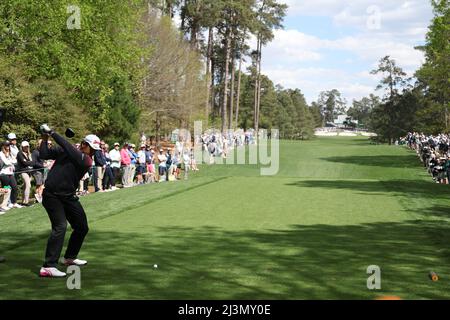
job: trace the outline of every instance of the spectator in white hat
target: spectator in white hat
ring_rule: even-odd
[[[109,152],[109,154],[111,161],[111,169],[113,170],[114,180],[112,184],[112,190],[116,190],[117,189],[116,185],[120,176],[121,160],[122,160],[121,155],[120,149],[120,145],[117,141],[114,145],[114,149]]]
[[[165,154],[163,154],[163,149],[160,149],[159,155],[157,156],[158,160],[158,171],[160,179],[160,182],[165,180],[165,177],[167,169],[166,164],[167,158]]]
[[[8,140],[10,143],[10,150],[12,157],[16,159],[19,152],[19,150],[17,146],[17,137],[15,133],[12,133],[8,134]]]
[[[0,180],[3,187],[11,187],[11,194],[9,208],[23,208],[17,203],[18,189],[17,182],[14,175],[15,169],[15,165],[17,164],[17,160],[12,155],[10,149],[10,141],[6,141],[1,144],[0,159],[1,166],[0,175]]]
[[[131,160],[130,171],[130,173],[128,183],[129,186],[134,186],[134,180],[136,172],[137,166],[137,154],[135,151],[136,146],[135,144],[131,144],[130,143],[128,152]]]

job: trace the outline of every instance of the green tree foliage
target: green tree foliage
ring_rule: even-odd
[[[424,104],[427,109],[420,111],[420,116],[421,126],[426,129],[428,125],[431,132],[441,132],[450,130],[450,118],[449,114],[450,106],[450,2],[447,0],[432,0],[435,16],[429,28],[426,45],[419,48],[425,52],[426,61],[423,66],[417,71],[416,76],[424,93],[425,99]]]
[[[422,67],[415,74],[417,80],[414,86],[409,85],[409,81],[402,69],[397,66],[395,61],[388,56],[380,60],[380,64],[377,70],[372,71],[373,74],[382,73],[384,77],[377,89],[385,88],[385,95],[381,104],[373,108],[369,121],[369,126],[385,140],[391,142],[395,139],[411,131],[417,131],[435,134],[450,130],[450,119],[449,115],[450,99],[450,2],[446,0],[432,0],[435,16],[430,25],[425,46],[416,48],[424,51],[426,60]]]
[[[279,3],[274,0],[256,0],[256,9],[255,22],[256,30],[255,34],[257,39],[257,48],[253,54],[256,68],[255,85],[254,112],[254,125],[255,129],[259,128],[261,102],[261,94],[262,86],[261,82],[262,68],[262,48],[268,43],[273,40],[274,35],[273,30],[283,28],[282,23],[288,7],[286,4]]]
[[[280,137],[286,139],[308,139],[313,137],[315,125],[315,120],[312,110],[307,104],[303,94],[297,89],[284,89],[280,86],[275,87],[272,81],[266,76],[262,74],[261,85],[261,128],[266,129],[276,129],[280,130]],[[252,128],[253,124],[254,90],[253,76],[245,74],[243,77],[243,86],[241,98],[241,113],[239,126],[245,129]]]
[[[300,90],[285,90],[276,86],[261,71],[262,47],[273,39],[273,30],[280,28],[288,6],[274,0],[247,0],[237,1],[215,0],[125,0],[72,1],[69,8],[66,0],[12,0],[0,2],[0,76],[1,82],[0,103],[9,115],[2,132],[12,131],[34,139],[38,125],[46,121],[61,130],[68,126],[74,127],[80,136],[89,132],[96,133],[109,142],[136,139],[140,132],[166,134],[176,127],[189,127],[195,119],[207,118],[210,112],[223,128],[232,127],[237,123],[247,128],[283,128],[283,137],[298,138],[309,137],[320,116],[308,107]],[[247,56],[253,57],[253,64],[247,75],[241,70]],[[181,32],[175,29],[173,19],[176,12],[181,14]],[[248,44],[251,34],[257,38],[258,45],[252,54]],[[69,28],[71,23],[79,20],[81,28]],[[79,8],[79,16],[73,6]],[[206,73],[203,63],[206,57]],[[204,39],[205,30],[209,36]]]
[[[325,119],[322,113],[321,107],[316,101],[312,102],[310,109],[313,119],[314,128],[324,127],[325,125]]]
[[[406,77],[406,73],[397,65],[396,61],[388,56],[384,56],[379,62],[378,68],[370,72],[373,74],[382,74],[383,78],[380,80],[380,84],[377,86],[377,90],[384,89],[385,93],[382,104],[375,109],[372,115],[371,126],[374,131],[380,136],[387,140],[391,144],[396,137],[399,137],[406,128],[403,119],[404,104],[403,103],[406,98],[402,96],[402,93],[407,92],[408,79]]]
[[[338,115],[345,114],[346,102],[344,98],[342,98],[341,93],[336,89],[328,91],[324,91],[320,93],[317,103],[320,108],[324,118],[325,122],[333,122]]]
[[[42,0],[25,1],[21,0],[13,0],[0,2],[0,55],[13,56],[16,61],[24,63],[32,78],[40,77],[62,83],[78,103],[89,116],[87,125],[90,130],[98,132],[113,124],[110,114],[111,107],[108,103],[108,97],[115,94],[111,85],[116,78],[130,79],[139,79],[140,56],[145,52],[139,43],[140,1],[75,1],[71,3],[80,7],[81,29],[71,29],[67,27],[69,17],[75,19],[68,10],[67,1],[59,0],[52,1]],[[124,94],[139,83],[128,81],[129,85]]]
[[[63,131],[66,127],[71,126],[77,134],[76,139],[80,138],[87,132],[86,123],[86,118],[83,113],[78,112],[80,107],[70,98],[70,95],[61,83],[54,80],[49,80],[42,78],[34,78],[28,74],[24,65],[0,56],[0,106],[6,113],[5,121],[0,131],[3,138],[10,132],[15,132],[18,136],[20,140],[35,140],[38,136],[37,132],[40,125],[45,122],[51,123],[57,129]]]
[[[157,136],[163,133],[168,134],[172,129],[180,127],[189,128],[194,120],[203,119],[204,97],[204,79],[202,79],[202,67],[200,54],[191,48],[190,44],[182,39],[178,31],[167,17],[159,19],[151,15],[146,23],[147,27],[146,33],[153,50],[153,54],[149,55],[144,61],[147,71],[143,81],[141,94],[142,114],[139,128],[143,131],[156,131]]]
[[[422,99],[420,90],[408,88],[409,89],[404,90],[401,95],[396,96],[395,100],[379,104],[374,107],[368,120],[368,125],[370,129],[377,133],[382,140],[392,143],[394,139],[405,135],[409,132],[419,130],[417,114],[422,107],[421,100]]]
[[[135,126],[139,121],[141,111],[134,98],[130,88],[129,80],[117,78],[112,80],[110,87],[112,90],[112,94],[107,97],[106,102],[110,107],[110,110],[108,114],[108,121],[111,125],[105,127],[99,132],[99,136],[106,137],[111,144],[117,141],[128,141],[132,138],[136,138],[136,131]]]
[[[68,1],[58,0],[50,2],[46,0],[13,0],[0,2],[0,57],[20,66],[30,90],[40,84],[47,90],[58,90],[65,93],[50,95],[44,101],[52,101],[55,107],[61,104],[69,104],[75,107],[65,118],[74,127],[81,116],[84,129],[80,132],[94,131],[109,141],[130,139],[138,136],[138,131],[152,131],[157,121],[147,116],[158,106],[167,120],[167,126],[188,122],[193,117],[197,115],[195,108],[202,99],[199,93],[202,84],[200,56],[189,45],[174,28],[169,18],[154,15],[156,8],[151,5],[159,5],[166,16],[171,16],[179,2],[175,1],[120,0],[74,1],[70,3],[79,7],[80,29],[68,28],[68,23],[77,18],[76,13],[68,11]],[[21,119],[22,131],[33,132],[40,117]],[[3,106],[13,115],[21,113],[19,105],[2,101]],[[34,114],[33,107],[27,99],[24,105]],[[8,77],[8,71],[3,68],[2,78]]]
[[[358,121],[359,125],[366,127],[369,123],[370,116],[373,109],[381,104],[379,97],[372,94],[371,93],[369,97],[365,97],[360,100],[354,100],[352,105],[347,112],[347,115],[353,119]]]

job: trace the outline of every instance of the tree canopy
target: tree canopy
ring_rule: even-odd
[[[312,137],[314,129],[333,121],[338,115],[346,114],[364,126],[375,131],[388,142],[414,129],[434,133],[450,130],[450,6],[448,0],[431,0],[435,15],[430,25],[425,45],[417,48],[425,53],[425,62],[412,79],[408,78],[397,62],[388,55],[380,60],[379,67],[372,73],[383,75],[378,89],[383,98],[373,95],[354,101],[349,107],[338,88],[321,92],[317,100],[308,105],[300,88],[282,88],[265,75],[262,62],[264,47],[273,40],[274,30],[282,28],[288,6],[277,0],[126,0],[72,1],[70,6],[65,0],[11,0],[0,2],[0,107],[7,112],[1,135],[13,131],[23,138],[35,139],[40,122],[51,122],[58,130],[70,126],[76,128],[77,138],[89,132],[97,133],[110,142],[137,139],[142,132],[166,137],[175,127],[191,128],[194,120],[201,119],[224,130],[230,128],[279,128],[282,138],[301,139]],[[175,16],[179,16],[180,24],[176,27]],[[252,39],[256,39],[256,47],[251,47]]]

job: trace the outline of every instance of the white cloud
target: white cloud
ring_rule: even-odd
[[[428,0],[411,0],[407,1],[403,0],[346,0],[283,0],[289,7],[289,14],[292,16],[297,16],[301,15],[308,16],[329,16],[333,17],[343,11],[347,11],[351,13],[355,16],[367,16],[367,8],[374,6],[376,6],[380,8],[383,15],[388,14],[390,17],[404,19],[417,18],[424,15],[424,13],[429,13],[430,4]]]
[[[403,67],[412,67],[410,66],[419,67],[423,62],[423,53],[414,49],[414,47],[408,44],[401,43],[385,39],[385,37],[368,37],[365,35],[360,35],[356,36],[350,36],[333,41],[324,47],[331,49],[347,51],[355,53],[359,58],[374,65],[378,60],[384,56],[389,55],[393,58]]]
[[[334,24],[339,27],[351,27],[359,30],[360,32],[374,34],[382,34],[389,33],[389,35],[408,42],[420,40],[425,32],[432,16],[431,6],[429,0],[392,0],[388,1],[384,0],[306,0],[302,1],[296,0],[284,0],[289,6],[289,17],[304,16],[319,16],[331,18]],[[373,27],[372,20],[379,17],[380,21],[379,29]]]
[[[414,49],[414,46],[423,43],[432,11],[429,2],[422,0],[397,1],[367,0],[351,1],[319,0],[309,1],[285,0],[290,6],[289,13],[290,19],[303,16],[327,16],[336,28],[351,28],[352,32],[337,38],[329,39],[302,32],[293,28],[275,31],[275,40],[265,48],[263,54],[263,71],[277,83],[290,88],[301,88],[309,102],[316,99],[320,91],[338,88],[349,101],[360,98],[374,92],[380,76],[371,75],[369,71],[376,67],[380,58],[389,55],[411,76],[424,60],[423,53]],[[380,10],[380,28],[368,28],[368,17],[375,12],[367,9],[373,5]],[[343,61],[337,61],[330,58],[335,52]],[[355,71],[357,65],[360,70]]]
[[[283,61],[283,63],[295,63],[313,61],[318,61],[322,58],[322,54],[317,50],[323,48],[324,42],[319,38],[299,32],[298,30],[278,30],[274,31],[275,36],[273,41],[264,49],[265,60],[276,61]],[[256,41],[255,37],[252,37],[249,42],[251,47],[256,47]]]
[[[368,33],[375,35],[389,35],[389,37],[408,42],[412,42],[422,40],[423,36],[427,31],[427,27],[432,16],[429,1],[392,1],[388,2],[380,1],[371,1],[372,6],[366,6],[368,1],[354,1],[352,4],[345,7],[339,13],[332,15],[334,24],[338,26],[346,26],[358,28],[361,32]],[[374,24],[374,20],[379,22]]]
[[[330,15],[336,12],[340,9],[346,5],[344,3],[349,1],[321,0],[310,1],[288,0],[283,1],[289,6],[289,13],[293,15],[314,15],[312,16],[319,15]]]
[[[324,50],[343,51],[355,55],[360,59],[365,61],[375,66],[379,59],[386,55],[388,55],[397,60],[400,65],[404,67],[418,67],[423,61],[423,53],[415,49],[410,45],[389,40],[384,36],[372,37],[365,35],[348,36],[334,40],[321,39],[317,37],[305,34],[297,30],[276,30],[274,41],[268,45],[264,52],[265,58],[265,62],[271,63],[276,62],[290,63],[295,62],[318,61],[323,58]],[[346,61],[353,61],[348,57]]]
[[[315,68],[311,67],[307,68],[287,69],[278,66],[278,68],[268,69],[264,71],[270,75],[271,79],[276,83],[280,83],[287,88],[300,88],[309,102],[316,100],[320,92],[328,90],[337,89],[341,92],[343,96],[350,104],[353,99],[360,99],[374,92],[374,85],[362,83],[367,79],[372,80],[379,77],[368,74],[363,77],[358,73],[348,73],[339,69]]]
[[[314,37],[305,35],[295,30],[278,30],[274,42],[265,49],[264,54],[263,72],[276,82],[287,88],[300,88],[306,93],[308,101],[315,100],[321,90],[339,89],[349,101],[363,97],[373,92],[381,76],[370,75],[370,71],[376,67],[380,58],[389,55],[396,60],[398,64],[412,75],[421,64],[423,60],[423,54],[408,45],[378,38],[366,38],[362,36],[346,37],[334,40],[324,40]],[[313,61],[320,63],[326,52],[336,52],[340,51],[349,56],[341,64],[331,68],[317,67],[304,67],[309,63]],[[367,65],[367,70],[356,72],[348,71],[346,66],[350,67],[355,63],[355,59]],[[284,41],[287,37],[290,41]]]

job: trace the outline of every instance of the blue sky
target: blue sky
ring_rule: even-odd
[[[424,43],[428,26],[433,15],[430,0],[284,0],[290,7],[284,23],[285,29],[275,31],[275,39],[263,50],[263,73],[267,74],[275,83],[287,88],[300,88],[310,103],[318,98],[320,91],[338,89],[349,102],[374,93],[379,77],[370,75],[370,71],[376,67],[378,60],[386,55],[392,56],[404,70],[411,75],[423,62],[423,54],[413,47]]]

